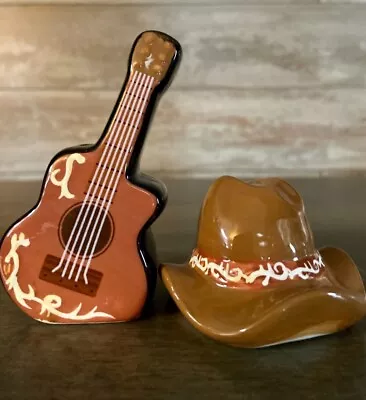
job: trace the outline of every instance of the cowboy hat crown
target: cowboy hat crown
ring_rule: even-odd
[[[244,182],[234,177],[225,176],[218,179],[210,188],[203,203],[200,214],[197,244],[199,251],[215,258],[222,258],[240,262],[290,260],[303,258],[315,254],[315,249],[313,235],[306,217],[303,202],[299,194],[285,181],[275,178],[264,179]]]

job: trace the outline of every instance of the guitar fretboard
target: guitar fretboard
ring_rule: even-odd
[[[139,72],[135,72],[128,83],[125,91],[122,97],[108,132],[102,143],[104,150],[110,154],[109,159],[99,163],[104,168],[108,168],[117,169],[124,168],[126,163],[121,163],[120,157],[113,157],[115,153],[126,153],[128,158],[132,152],[141,128],[145,115],[145,111],[149,102],[153,86],[153,78]]]

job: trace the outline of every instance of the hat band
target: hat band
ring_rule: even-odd
[[[260,262],[240,263],[229,260],[219,260],[212,258],[203,256],[199,253],[198,249],[194,249],[192,256],[189,262],[190,266],[213,278],[218,283],[226,286],[235,287],[242,287],[255,286],[253,287],[267,286],[274,281],[301,280],[306,280],[311,279],[323,271],[325,265],[320,254],[317,251],[314,255],[295,261]]]

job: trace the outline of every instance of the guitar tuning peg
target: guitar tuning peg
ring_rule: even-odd
[[[152,68],[153,70],[159,73],[161,73],[163,69],[163,67],[161,65],[157,64],[155,64]]]
[[[140,53],[141,51],[141,54],[145,55],[149,53],[149,48],[145,46],[143,48],[142,46]]]
[[[152,33],[147,33],[144,35],[144,39],[145,43],[151,44],[152,40],[153,42],[154,36]]]
[[[164,47],[169,50],[172,50],[173,48],[173,44],[170,42],[166,41],[164,44]]]

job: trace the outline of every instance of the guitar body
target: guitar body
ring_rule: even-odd
[[[0,268],[3,284],[13,301],[32,318],[45,323],[96,323],[129,321],[139,317],[153,295],[156,279],[156,268],[153,255],[148,250],[149,228],[164,208],[166,200],[166,189],[162,183],[137,173],[138,159],[156,98],[158,92],[152,93],[149,104],[138,112],[144,115],[140,128],[133,147],[121,146],[130,138],[122,136],[118,146],[116,131],[121,128],[113,126],[125,92],[130,81],[128,76],[102,137],[95,145],[77,147],[65,150],[54,157],[45,174],[39,200],[35,207],[8,229],[2,240],[0,251]],[[131,105],[125,109],[137,110],[136,106]],[[112,144],[111,130],[116,138]],[[179,49],[177,43],[173,41],[175,50]],[[140,35],[134,46],[142,39]],[[121,117],[119,121],[127,121]]]

